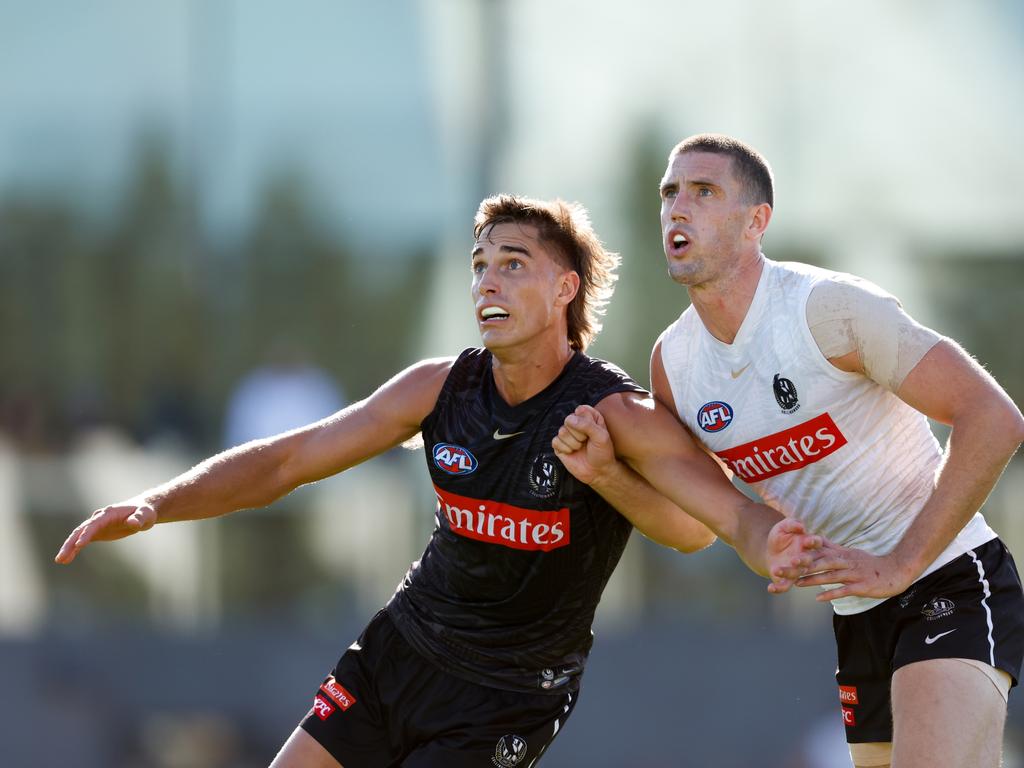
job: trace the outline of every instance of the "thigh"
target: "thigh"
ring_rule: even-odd
[[[893,768],[957,768],[968,765],[977,768],[997,768],[1000,764],[1003,729],[1006,713],[1006,702],[987,674],[978,668],[955,659],[932,659],[902,666],[893,676],[892,701],[894,730],[893,743]]]
[[[894,633],[884,618],[885,603],[863,614],[832,617],[836,639],[838,661],[836,675],[839,702],[848,744],[875,743],[886,743],[892,740],[892,724],[890,702],[891,674],[891,659]]]
[[[894,670],[915,662],[946,658],[974,659],[1004,671],[1016,681],[1024,652],[1024,596],[1013,560],[1000,540],[996,539],[968,553],[921,580],[912,595],[900,609],[897,621],[902,626],[892,662]]]
[[[323,746],[301,728],[296,728],[281,749],[271,764],[269,768],[344,768]]]
[[[299,727],[345,768],[385,768],[398,765],[405,749],[400,728],[396,727],[389,702],[381,700],[380,691],[389,691],[401,697],[403,686],[415,680],[417,670],[408,667],[408,648],[400,643],[396,630],[382,611],[374,617],[355,643],[347,649],[313,695],[312,706]]]
[[[891,742],[866,742],[849,744],[849,749],[854,768],[891,768],[892,748]]]
[[[532,768],[562,729],[575,707],[577,694],[568,692],[556,696],[502,691],[466,684],[459,693],[460,706],[446,713],[442,710],[431,715],[436,731],[429,740],[422,742],[402,763],[403,768],[478,768],[482,766],[501,768]]]

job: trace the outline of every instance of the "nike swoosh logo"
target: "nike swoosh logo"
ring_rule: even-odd
[[[524,431],[517,432],[505,434],[501,433],[500,430],[496,429],[493,434],[493,440],[502,440],[514,437],[520,435],[524,433]]]
[[[737,378],[749,367],[750,363],[749,363],[738,370],[731,371],[732,378],[735,379]]]
[[[955,628],[939,634],[933,637],[928,634],[925,639],[925,643],[929,646],[941,638],[957,630]]]

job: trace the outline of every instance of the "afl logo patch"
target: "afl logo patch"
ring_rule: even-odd
[[[472,473],[478,467],[478,462],[471,452],[461,446],[445,443],[437,443],[432,450],[433,462],[440,470],[453,475],[464,475]]]
[[[728,427],[733,418],[733,408],[728,404],[721,401],[712,401],[701,406],[697,413],[697,423],[703,431],[711,433],[720,431]]]

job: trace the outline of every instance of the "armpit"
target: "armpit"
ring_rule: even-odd
[[[852,276],[843,275],[817,284],[810,293],[806,309],[808,326],[821,353],[829,360],[858,351],[866,376],[893,392],[897,391],[909,373],[925,355],[942,337],[934,331],[918,323],[906,313],[898,299],[868,281]]]

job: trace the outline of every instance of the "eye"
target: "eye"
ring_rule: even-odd
[[[661,199],[672,199],[676,197],[677,190],[673,187],[663,187],[661,190]]]
[[[473,274],[481,274],[485,268],[485,263],[477,261],[471,264],[471,270]]]
[[[523,268],[524,264],[520,259],[514,258],[509,260],[507,265],[509,270],[514,271]]]
[[[698,197],[709,197],[713,195],[713,190],[708,187],[699,187],[697,193]]]

